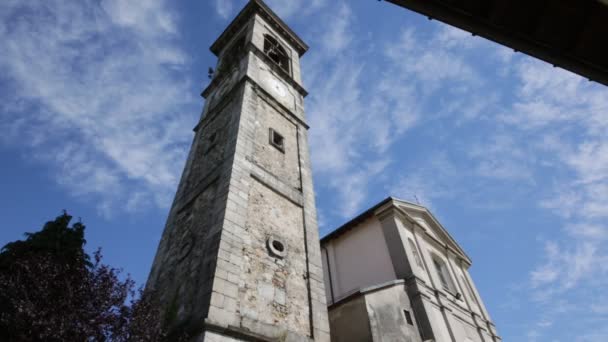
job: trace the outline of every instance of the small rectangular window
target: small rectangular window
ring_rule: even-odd
[[[272,145],[279,150],[284,153],[284,137],[273,129],[271,127],[270,129],[270,135],[269,133],[270,144]]]
[[[413,321],[410,313],[408,310],[404,310],[404,312],[405,318],[407,322],[409,325],[413,325]]]

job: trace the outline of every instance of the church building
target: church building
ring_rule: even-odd
[[[164,324],[173,332],[187,332],[198,342],[243,341],[325,342],[332,341],[416,341],[433,338],[438,342],[464,342],[459,337],[472,336],[470,341],[498,341],[493,327],[467,272],[470,260],[426,210],[391,199],[323,239],[323,255],[320,247],[308,141],[308,128],[303,102],[307,92],[302,83],[300,59],[309,48],[262,0],[250,0],[210,47],[218,61],[210,83],[202,93],[205,102],[186,163],[147,282],[146,291],[159,302]],[[371,249],[352,250],[352,242],[368,238]],[[415,240],[421,252],[414,252],[410,245]],[[327,298],[330,304],[331,320],[328,316]],[[360,270],[353,270],[353,262],[359,264]],[[439,267],[441,273],[433,273],[432,267]],[[379,331],[385,338],[375,338]]]
[[[389,197],[321,239],[321,245],[332,342],[370,341],[377,342],[401,341],[406,342],[434,341],[439,342],[497,342],[501,341],[468,271],[472,261],[426,207]]]

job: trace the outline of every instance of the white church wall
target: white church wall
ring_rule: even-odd
[[[456,291],[460,295],[454,301],[462,308],[466,310],[470,308],[465,297],[467,292],[465,286],[462,282],[463,277],[462,275],[462,271],[459,266],[454,253],[448,253],[448,256],[444,259],[446,259],[451,273],[453,283]]]
[[[441,255],[441,253],[430,241],[424,234],[419,234],[419,243],[423,257],[425,260],[428,267],[428,273],[432,280],[434,286],[439,290],[444,291],[441,285],[441,281],[439,277],[436,269],[433,262],[433,258],[437,258],[441,260],[445,261]]]
[[[435,335],[435,340],[438,342],[448,342],[452,341],[447,325],[440,308],[428,302],[425,302],[424,305],[427,313],[430,313],[430,322],[433,331]]]
[[[409,222],[404,222],[401,220],[397,220],[397,224],[399,228],[399,231],[402,237],[402,240],[405,245],[407,256],[410,264],[410,268],[413,274],[426,282],[429,282],[429,278],[424,263],[422,252],[418,246],[417,240],[413,232],[413,225]],[[415,254],[417,250],[418,256],[417,258]],[[418,258],[421,262],[416,262]],[[413,248],[417,248],[415,252]],[[410,240],[413,246],[410,244]],[[405,260],[402,262],[406,262]]]
[[[325,246],[336,261],[331,262],[331,255],[329,264],[333,287],[334,299],[337,300],[357,289],[375,285],[396,279],[392,263],[386,245],[380,223],[377,219],[373,217],[356,226],[346,234],[334,239]],[[326,279],[326,284],[330,283]]]
[[[426,220],[420,216],[413,216],[413,219],[424,228],[429,235],[436,239],[440,239],[439,238],[433,228],[432,230]]]
[[[450,258],[450,261],[456,274],[457,280],[460,287],[460,292],[467,304],[468,308],[475,313],[481,316],[481,310],[472,288],[468,282],[469,282],[465,274],[466,270],[463,269],[462,265],[452,258]]]
[[[459,342],[483,342],[480,337],[475,328],[471,324],[452,315],[451,324],[455,340]]]

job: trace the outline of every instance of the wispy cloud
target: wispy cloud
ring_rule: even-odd
[[[608,90],[574,75],[537,61],[527,59],[519,61],[514,69],[519,83],[516,92],[518,100],[500,117],[505,124],[526,136],[542,136],[540,143],[530,145],[534,153],[550,161],[550,168],[557,171],[552,173],[551,188],[539,201],[539,206],[548,209],[565,220],[564,225],[556,228],[551,238],[543,240],[545,246],[542,258],[528,275],[533,297],[545,311],[553,311],[557,299],[574,303],[579,307],[589,307],[594,303],[597,290],[608,285],[608,269],[605,265],[608,260],[607,225],[605,220],[608,216],[608,158],[608,141],[605,133],[608,126]],[[589,326],[597,327],[596,320],[603,316],[600,310],[594,312],[584,311],[577,313],[580,321],[588,320]],[[580,335],[576,341],[590,341],[608,338],[605,331],[584,338]],[[572,315],[576,309],[565,312],[555,312],[553,319],[563,321],[565,314]],[[551,327],[537,327],[535,331],[541,334]]]
[[[414,89],[395,70],[400,64],[389,61],[384,68],[363,63],[366,54],[371,52],[355,43],[353,39],[356,33],[351,30],[356,19],[347,3],[339,3],[334,10],[327,12],[326,27],[319,29],[330,34],[321,36],[321,50],[317,51],[313,62],[307,65],[314,65],[314,70],[304,73],[312,76],[311,87],[315,89],[308,100],[311,125],[311,142],[313,165],[317,175],[335,181],[328,181],[329,186],[336,191],[343,205],[339,207],[338,216],[344,218],[354,215],[366,201],[369,190],[373,185],[361,177],[369,179],[376,175],[383,173],[388,165],[387,151],[401,135],[416,123],[418,115],[414,100]],[[323,76],[319,77],[317,71],[324,68]],[[341,127],[339,135],[335,127]],[[366,94],[376,94],[372,98]],[[390,59],[389,55],[382,59]]]
[[[117,1],[85,1],[3,2],[0,36],[3,46],[0,64],[6,88],[15,92],[2,92],[2,129],[16,133],[4,141],[23,147],[23,151],[48,165],[58,182],[77,196],[88,195],[98,199],[99,208],[107,211],[121,207],[121,203],[130,203],[129,209],[139,205],[166,206],[174,190],[190,137],[187,132],[194,120],[196,102],[187,96],[190,83],[188,79],[175,76],[174,70],[188,68],[188,57],[178,46],[177,17],[161,0],[132,3]],[[136,194],[141,200],[135,201],[132,194]]]
[[[233,0],[215,0],[215,6],[217,13],[221,18],[225,19],[229,19],[229,17],[233,14],[234,4]]]
[[[526,150],[527,146],[522,144],[512,135],[504,133],[496,133],[486,138],[482,143],[469,147],[468,152],[470,157],[476,165],[476,174],[481,177],[488,178],[493,178],[501,180],[512,180],[519,181],[534,182],[533,168],[534,162],[534,158],[533,154]]]
[[[529,323],[527,339],[545,341],[546,331],[574,322],[591,332],[569,339],[575,341],[605,341],[606,301],[601,292],[608,286],[608,158],[608,90],[573,75],[443,25],[409,29],[382,37],[367,26],[364,33],[354,2],[268,0],[269,4],[286,20],[315,19],[302,34],[313,47],[304,60],[303,77],[311,94],[306,103],[315,180],[326,200],[335,203],[320,213],[321,221],[337,223],[363,209],[372,196],[389,193],[433,207],[441,201],[453,207],[467,200],[471,206],[497,207],[511,201],[558,218],[552,227],[525,227],[531,235],[542,229],[538,243],[539,259],[527,258],[520,271],[525,280],[518,300],[543,313]],[[199,101],[189,97],[191,80],[186,76],[191,60],[179,45],[179,16],[163,1],[130,2],[118,1],[61,1],[29,2],[6,0],[0,2],[0,85],[2,144],[10,144],[49,168],[56,182],[77,196],[98,204],[99,210],[110,213],[117,208],[135,211],[169,204],[191,139],[189,132],[199,110]],[[246,0],[223,0],[210,3],[220,17],[228,21]],[[524,326],[516,328],[526,334]]]
[[[306,16],[318,10],[326,5],[328,1],[326,0],[314,0],[310,1],[302,0],[266,0],[267,5],[283,19],[288,19],[297,14]],[[236,14],[236,10],[241,8],[248,2],[245,0],[214,0],[214,6],[217,14],[224,19],[229,19]]]
[[[583,294],[608,285],[608,247],[606,218],[608,214],[608,134],[608,90],[579,77],[534,60],[471,38],[461,31],[442,27],[430,33],[408,29],[388,44],[374,38],[372,50],[385,52],[383,58],[368,59],[365,49],[349,48],[335,65],[330,62],[324,78],[313,76],[313,85],[322,95],[311,94],[309,106],[315,172],[325,179],[357,179],[373,161],[392,160],[378,175],[391,174],[384,179],[357,182],[358,187],[342,187],[326,182],[338,199],[353,199],[341,210],[344,218],[360,210],[371,190],[379,186],[405,199],[416,200],[432,207],[439,200],[493,199],[503,207],[507,201],[520,202],[563,218],[563,225],[541,228],[553,232],[550,239],[541,239],[542,257],[528,268],[528,283],[525,290],[537,309],[548,313],[532,324],[529,339],[543,340],[547,330],[559,327],[565,315],[575,313],[571,300],[590,304],[594,297]],[[431,148],[409,143],[396,152],[398,144],[407,139],[412,130],[428,132]],[[468,55],[476,53],[489,57],[488,65],[472,65],[477,60]],[[506,90],[493,85],[494,78],[503,78],[511,84]],[[590,319],[599,317],[596,309],[595,316],[581,315]],[[409,163],[400,163],[398,158],[407,158]],[[441,143],[451,145],[443,150]]]
[[[326,54],[334,54],[343,50],[348,47],[354,37],[352,33],[348,31],[351,28],[352,20],[354,20],[352,11],[346,3],[339,3],[335,17],[331,24],[323,34],[322,45]]]
[[[453,199],[458,197],[464,189],[455,187],[453,181],[464,176],[461,172],[456,169],[453,163],[445,153],[438,153],[433,155],[429,156],[429,161],[421,164],[414,162],[410,165],[403,168],[400,176],[394,178],[393,182],[389,182],[386,186],[386,190],[392,195],[416,203],[423,205],[431,209],[435,207],[435,201],[439,199]]]
[[[290,1],[282,0],[267,0],[268,5],[279,15],[284,19],[288,19],[296,14],[303,15],[309,15],[314,12],[325,6],[329,2],[326,0],[288,0]]]
[[[321,32],[333,32],[321,37],[321,48],[312,59],[305,72],[314,91],[307,102],[311,120],[311,137],[313,164],[316,174],[326,179],[356,178],[369,163],[392,158],[399,154],[394,149],[417,126],[442,125],[447,118],[456,125],[491,115],[490,108],[498,107],[499,97],[494,93],[488,93],[485,79],[472,64],[472,59],[466,59],[462,51],[472,51],[482,43],[462,31],[444,26],[430,33],[408,29],[389,39],[370,36],[354,41],[353,36],[365,37],[352,29],[357,19],[346,4],[338,4],[323,21],[329,26],[317,28]],[[334,182],[327,182],[340,198],[356,198],[368,196],[372,188],[387,188],[390,193],[413,199],[413,194],[428,205],[438,198],[465,192],[464,188],[458,189],[457,182],[437,164],[415,164],[417,170],[393,177],[389,185],[371,182],[357,189],[359,196],[354,197],[348,187],[333,186]],[[512,136],[502,135],[479,147],[476,153],[467,145],[465,157],[476,163],[476,172],[481,177],[497,179],[517,179],[532,183],[532,176],[528,166],[528,157]],[[351,210],[342,210],[340,217],[345,218],[364,208],[355,207],[368,202],[351,200]],[[430,159],[443,155],[438,151]],[[493,145],[490,155],[485,149]],[[340,133],[336,135],[336,127],[340,127]],[[479,98],[479,92],[488,95]]]

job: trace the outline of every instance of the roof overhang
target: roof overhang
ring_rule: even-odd
[[[438,20],[509,47],[580,75],[596,82],[608,85],[608,23],[608,0],[465,0],[456,1],[440,0],[386,0],[392,3]]]
[[[415,216],[420,216],[441,239],[439,240],[434,238],[432,234],[428,234],[429,238],[436,241],[435,242],[458,256],[468,264],[471,265],[471,260],[466,253],[448,231],[427,208],[413,203],[397,199],[393,199],[392,205],[403,214],[401,217],[419,228],[426,233],[428,233],[427,228],[420,224],[415,218]],[[383,209],[381,207],[378,211]]]
[[[290,29],[288,25],[261,0],[250,0],[247,5],[243,8],[232,22],[228,26],[216,41],[212,45],[210,49],[217,57],[219,54],[232,38],[249,20],[256,13],[265,18],[285,39],[289,41],[298,52],[301,57],[309,48],[307,44],[294,32]]]

